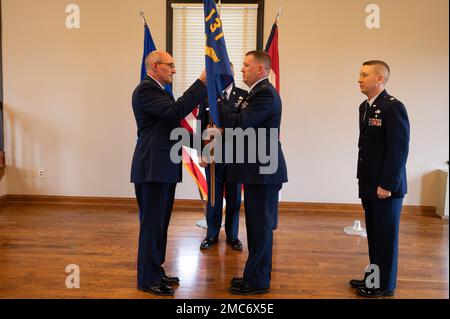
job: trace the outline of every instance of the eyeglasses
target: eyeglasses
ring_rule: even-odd
[[[175,64],[173,63],[156,62],[156,64],[164,64],[168,66],[172,69],[175,69]]]

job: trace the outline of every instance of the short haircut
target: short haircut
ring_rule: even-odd
[[[157,50],[155,50],[146,56],[145,61],[145,66],[147,71],[151,69],[152,64],[160,62],[163,60],[162,52]]]
[[[251,55],[252,56],[259,62],[262,63],[265,70],[265,71],[270,72],[271,68],[271,59],[270,55],[266,52],[261,50],[253,50],[255,51],[250,51],[245,55],[247,56]]]
[[[385,84],[389,79],[390,73],[390,69],[389,65],[385,62],[380,60],[371,60],[363,63],[363,66],[375,66],[377,70],[377,72],[382,74],[383,75],[385,79]]]

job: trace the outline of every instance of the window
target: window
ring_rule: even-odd
[[[205,46],[203,1],[176,1],[168,0],[168,39],[167,48],[174,58],[178,74],[174,77],[173,90],[175,97],[179,97],[199,76],[205,65],[204,50]],[[247,88],[242,80],[241,69],[245,53],[249,51],[262,48],[262,32],[263,0],[257,1],[223,1],[220,9],[229,57],[235,68],[235,82],[238,87]]]

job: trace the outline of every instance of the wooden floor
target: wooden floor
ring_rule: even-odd
[[[130,209],[17,204],[0,207],[0,298],[154,298],[153,296],[136,290],[136,260],[137,254],[138,220],[136,212]],[[357,298],[348,286],[349,279],[360,277],[367,262],[367,239],[345,235],[342,230],[357,218],[364,220],[362,213],[347,212],[281,211],[279,229],[274,233],[273,267],[271,293],[256,298],[280,298],[295,299],[318,298],[336,298],[340,299]],[[177,288],[175,298],[236,298],[228,292],[230,278],[241,274],[247,257],[247,248],[244,217],[240,218],[240,238],[244,244],[244,252],[232,251],[222,240],[218,246],[207,252],[200,252],[199,247],[206,231],[195,226],[196,221],[203,218],[202,212],[184,211],[174,211],[169,230],[168,252],[165,267],[167,272],[180,277],[181,285]],[[398,285],[395,298],[449,298],[449,243],[448,222],[434,217],[403,214],[401,218],[399,256]],[[78,264],[81,271],[81,289],[67,289],[65,285],[66,277],[65,269],[68,264]],[[220,239],[224,239],[223,229]]]

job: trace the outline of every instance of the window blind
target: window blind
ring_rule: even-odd
[[[173,91],[176,98],[180,97],[187,88],[198,78],[205,66],[205,57],[204,53],[205,47],[204,14],[203,4],[184,4],[172,4],[173,12],[173,56],[175,61],[177,73],[174,78]],[[243,83],[241,70],[245,53],[256,49],[257,39],[257,18],[258,4],[223,4],[220,10],[227,49],[230,60],[234,64],[236,85],[241,88],[248,89],[246,85]]]

